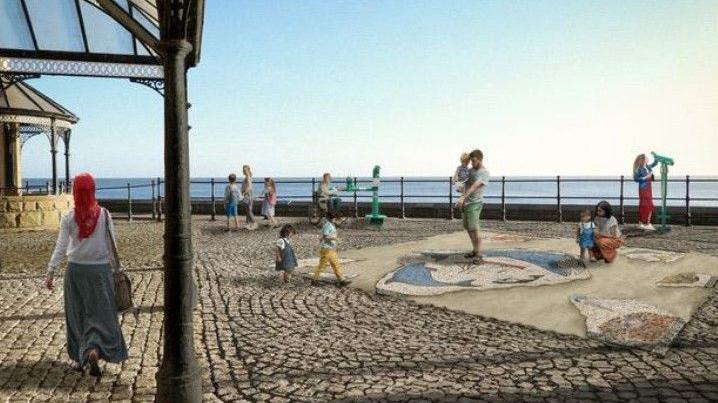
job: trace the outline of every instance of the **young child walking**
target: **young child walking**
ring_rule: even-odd
[[[595,225],[592,219],[592,215],[590,209],[586,209],[581,212],[577,232],[577,242],[580,248],[580,258],[586,268],[590,259],[591,250],[594,246],[594,231]]]
[[[290,239],[291,236],[297,232],[291,224],[286,224],[282,226],[279,235],[280,235],[280,239],[276,241],[276,257],[275,255],[276,270],[281,271],[284,283],[287,283],[290,279],[291,275],[298,265],[294,250],[291,244]]]
[[[235,230],[239,228],[239,223],[237,215],[237,206],[240,199],[240,190],[236,183],[237,178],[235,173],[231,173],[228,177],[228,184],[225,188],[224,195],[224,206],[227,219],[227,231],[231,231],[230,219],[234,219],[234,226]]]
[[[320,260],[314,274],[314,283],[318,281],[327,264],[331,265],[337,280],[337,286],[345,286],[351,282],[343,276],[337,252],[337,242],[338,236],[336,227],[334,222],[338,217],[337,212],[330,210],[327,214],[327,219],[324,224],[322,230],[322,236],[320,246]]]
[[[276,189],[274,182],[272,178],[265,178],[264,185],[264,189],[262,195],[263,198],[262,203],[262,215],[270,222],[267,224],[275,228],[278,226],[275,218],[275,206],[277,202],[277,198]]]

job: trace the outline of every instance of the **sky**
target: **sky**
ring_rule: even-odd
[[[201,62],[189,73],[191,175],[223,177],[249,163],[257,176],[316,176],[328,170],[336,176],[369,176],[375,163],[381,165],[383,176],[450,176],[461,152],[481,148],[491,175],[627,175],[637,153],[655,151],[675,158],[671,173],[718,176],[718,1],[434,1],[395,0],[379,1],[283,1],[207,0]],[[155,177],[163,174],[163,110],[161,97],[146,87],[117,79],[46,77],[28,82],[80,116],[71,141],[72,172],[89,171],[99,177]],[[51,171],[48,141],[36,136],[23,149],[24,177],[47,177]]]

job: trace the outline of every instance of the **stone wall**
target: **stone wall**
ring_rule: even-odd
[[[0,228],[13,228],[30,229],[35,228],[58,229],[61,216],[69,211],[73,205],[73,200],[71,195],[60,195],[56,196],[50,195],[36,196],[6,196],[0,197]]]

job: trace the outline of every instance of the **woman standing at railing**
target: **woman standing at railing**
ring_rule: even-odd
[[[244,165],[243,168],[244,179],[241,190],[246,206],[246,221],[247,229],[254,230],[258,227],[253,213],[253,204],[254,200],[252,182],[252,176],[251,167],[248,165]]]
[[[651,219],[654,208],[651,183],[653,179],[652,168],[656,166],[659,161],[655,161],[651,164],[647,164],[647,158],[645,154],[641,154],[636,157],[633,166],[633,171],[634,181],[638,183],[639,189],[639,228],[644,230],[653,231],[655,229],[651,223]]]

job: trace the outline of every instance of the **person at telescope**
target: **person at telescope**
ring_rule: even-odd
[[[319,186],[318,195],[318,200],[320,204],[326,205],[329,212],[334,212],[338,215],[340,214],[341,202],[341,198],[335,196],[339,190],[343,190],[332,186],[331,181],[331,173],[324,173],[323,176],[322,181]]]
[[[652,192],[652,186],[653,176],[652,169],[657,165],[659,161],[655,159],[652,164],[648,164],[646,154],[640,154],[634,159],[633,170],[634,181],[638,183],[639,189],[639,222],[638,227],[643,230],[648,231],[656,230],[651,223],[651,218],[654,210],[654,206]]]

